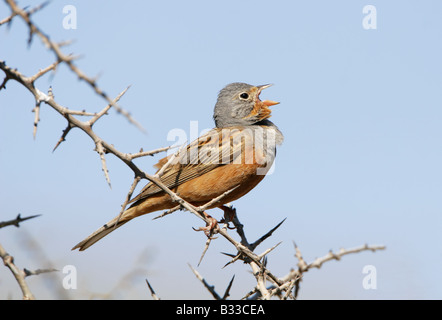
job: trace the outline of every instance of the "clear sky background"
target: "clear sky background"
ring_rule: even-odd
[[[366,244],[385,244],[388,250],[350,255],[304,274],[299,299],[442,299],[442,215],[442,89],[442,1],[127,1],[54,1],[32,19],[54,41],[75,40],[64,52],[83,55],[76,63],[89,76],[99,75],[98,85],[114,98],[128,85],[133,85],[120,102],[147,130],[144,134],[113,110],[94,127],[99,135],[125,153],[147,150],[174,144],[166,138],[171,129],[190,130],[190,121],[198,121],[199,131],[213,127],[212,113],[218,91],[227,83],[276,84],[262,93],[263,98],[282,102],[273,108],[273,119],[286,137],[278,153],[274,172],[249,194],[234,203],[251,242],[287,217],[280,229],[256,251],[261,252],[282,240],[282,244],[269,256],[269,268],[280,277],[296,266],[293,243],[297,244],[308,263],[332,250]],[[185,211],[152,222],[154,214],[136,219],[86,251],[69,251],[75,244],[118,213],[134,176],[123,163],[108,154],[107,159],[113,189],[108,188],[92,141],[78,130],[73,130],[55,153],[51,152],[67,122],[52,109],[43,103],[36,141],[32,138],[34,100],[30,93],[12,80],[0,94],[0,222],[18,215],[43,215],[18,227],[0,229],[0,242],[15,258],[17,265],[31,269],[72,265],[77,269],[78,289],[62,289],[63,273],[27,278],[36,298],[84,298],[97,297],[151,299],[144,281],[146,277],[162,299],[211,299],[210,295],[189,269],[188,263],[196,267],[205,243],[205,235],[193,231],[202,221]],[[10,29],[0,27],[0,59],[28,76],[53,62],[53,55],[45,50],[37,36],[28,49],[28,29],[20,20],[15,18]],[[256,283],[247,266],[240,263],[221,269],[229,259],[219,252],[234,253],[230,244],[222,237],[214,240],[198,270],[221,293],[235,273],[231,296],[240,299]],[[107,104],[62,65],[54,76],[48,75],[36,82],[42,92],[52,86],[56,101],[71,109],[99,111]],[[8,268],[0,267],[0,299],[22,297]],[[77,8],[77,30],[63,29],[63,6],[70,4]],[[377,8],[377,30],[363,29],[363,6],[370,4]],[[365,290],[362,285],[365,265],[377,268],[377,290]],[[152,165],[163,155],[136,161],[145,171],[154,172]],[[10,15],[7,6],[0,2],[0,20]],[[37,4],[33,1],[21,1],[21,6]],[[215,209],[212,214],[220,219],[221,212]]]

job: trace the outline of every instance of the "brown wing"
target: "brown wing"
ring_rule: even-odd
[[[175,158],[164,171],[160,179],[168,188],[173,189],[181,184],[204,174],[223,164],[220,160],[219,150],[222,145],[222,134],[220,129],[214,129],[192,142],[186,147],[176,153]],[[155,184],[151,182],[145,186],[137,196],[130,201],[131,203],[142,200],[163,190]],[[155,166],[159,171],[168,161],[171,155],[160,160]]]
[[[231,163],[236,163],[235,159],[241,156],[245,144],[245,140],[249,140],[249,133],[244,140],[240,135],[241,130],[235,129],[223,130],[216,128],[203,135],[178,152],[173,160],[164,171],[160,179],[168,188],[172,189],[187,181],[191,180],[208,172],[219,166]],[[163,190],[151,182],[144,187],[140,193],[129,202],[137,202]],[[168,161],[170,156],[160,160],[155,166],[159,171]]]

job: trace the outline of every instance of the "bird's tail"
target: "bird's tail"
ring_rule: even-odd
[[[123,216],[117,216],[108,222],[90,235],[71,249],[72,250],[79,249],[79,251],[81,251],[85,250],[104,237],[121,226],[130,221],[130,218],[129,220],[125,219],[124,221]]]

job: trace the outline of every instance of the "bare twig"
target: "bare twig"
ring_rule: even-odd
[[[107,182],[109,186],[110,188],[111,186],[111,184],[109,175],[109,171],[107,168],[107,166],[105,156],[105,149],[103,146],[103,145],[102,141],[98,140],[99,141],[96,141],[96,150],[100,157],[102,165],[102,171],[103,171]]]
[[[286,276],[281,279],[284,281],[286,281],[290,279],[301,278],[303,274],[311,269],[316,268],[320,268],[325,262],[333,260],[340,260],[344,256],[350,254],[358,253],[364,251],[370,251],[374,252],[380,250],[384,250],[387,248],[384,246],[370,246],[366,244],[365,245],[349,249],[345,249],[341,248],[338,253],[334,253],[331,251],[326,255],[322,257],[316,259],[311,263],[307,263],[303,258],[299,248],[295,243],[295,256],[298,261],[298,269],[291,270]],[[297,296],[299,291],[300,281],[295,281],[295,299]]]
[[[221,200],[226,196],[232,192],[239,187],[237,186],[223,193],[217,197],[214,198],[205,204],[197,208],[201,212],[205,210]]]
[[[27,15],[31,15],[44,8],[49,2],[50,1],[46,1],[41,4],[37,6],[30,10],[26,11],[26,13]],[[0,27],[2,24],[9,23],[13,20],[12,19],[18,14],[14,12],[13,12],[10,16],[0,21]]]
[[[104,108],[101,111],[94,115],[94,117],[87,122],[87,126],[88,125],[91,127],[95,124],[97,120],[101,118],[103,115],[107,114],[107,111],[119,101],[121,97],[125,94],[130,87],[129,85],[126,89],[125,89],[113,100]]]
[[[65,130],[64,128],[62,135],[54,147],[52,151],[53,152],[57,149],[60,144],[66,140],[66,137],[70,130],[73,128],[70,122],[69,121]]]
[[[141,179],[140,177],[136,176],[129,190],[125,200],[120,211],[118,219],[114,226],[117,226],[119,221],[119,220],[124,212],[126,208],[126,207],[129,202],[136,187],[140,181]]]
[[[156,178],[161,178],[161,177],[166,169],[170,166],[182,150],[182,149],[186,147],[186,144],[183,144],[178,151],[173,154],[173,155],[169,157],[168,161],[162,166],[154,176]]]
[[[48,72],[52,70],[55,71],[57,66],[60,62],[58,59],[57,61],[56,61],[47,67],[43,69],[41,69],[34,75],[29,78],[30,83],[31,82],[34,82],[39,78]]]
[[[36,300],[25,280],[26,275],[14,264],[14,258],[6,252],[2,245],[0,243],[0,257],[2,258],[4,265],[8,267],[13,274],[22,292],[24,301],[25,300]]]
[[[364,251],[370,251],[374,252],[380,250],[384,250],[387,248],[383,245],[379,246],[370,246],[366,244],[361,246],[353,248],[347,249],[342,248],[336,253],[330,250],[328,254],[322,257],[316,259],[311,263],[303,267],[303,272],[313,268],[317,268],[319,269],[322,265],[324,263],[331,260],[340,260],[343,256],[351,254],[358,253]]]
[[[183,207],[180,205],[178,205],[174,207],[153,218],[152,220],[155,220],[163,217],[177,211],[181,209]]]
[[[59,270],[53,268],[45,269],[27,270],[29,269],[24,268],[23,271],[26,277],[28,276],[37,275],[44,273],[54,272]]]
[[[283,242],[280,242],[278,243],[272,247],[266,250],[262,253],[259,255],[258,256],[259,260],[260,259],[264,258],[267,254],[274,250],[277,246],[278,246]]]
[[[149,151],[144,152],[142,149],[140,152],[132,154],[128,154],[127,157],[132,160],[136,158],[148,156],[152,156],[158,153],[166,151],[172,148],[174,148],[174,146],[167,146],[169,147],[164,147]]]

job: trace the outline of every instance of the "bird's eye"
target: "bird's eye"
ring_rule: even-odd
[[[240,98],[245,100],[246,99],[250,98],[249,97],[248,93],[244,93],[246,92],[240,94]]]

